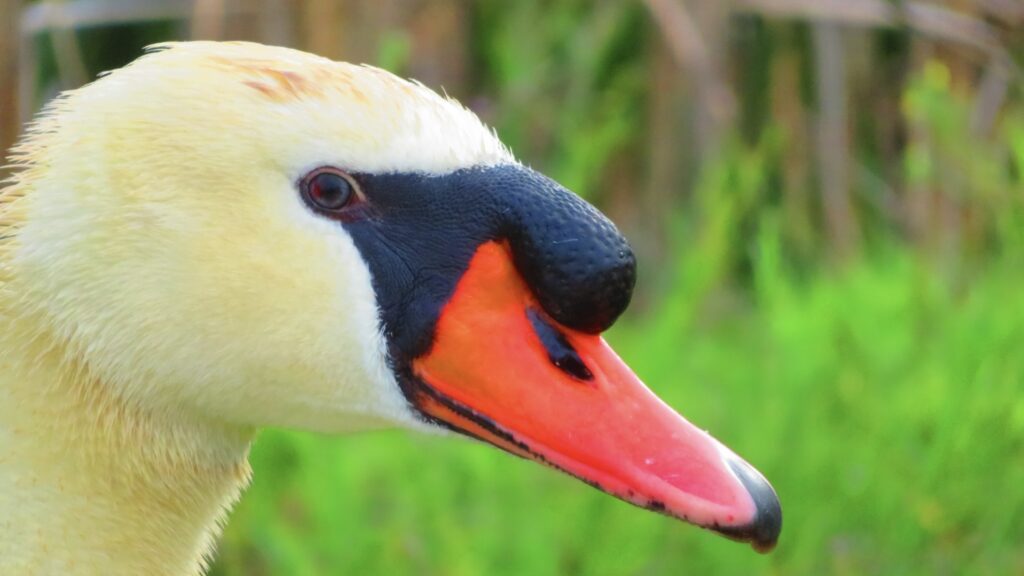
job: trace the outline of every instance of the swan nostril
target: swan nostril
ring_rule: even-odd
[[[551,362],[562,371],[579,380],[588,381],[593,380],[593,375],[577,352],[558,329],[547,321],[539,310],[530,307],[526,312],[534,330],[544,347]]]

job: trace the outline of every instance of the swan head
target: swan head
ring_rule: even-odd
[[[782,516],[773,490],[752,467],[656,399],[599,337],[629,303],[636,265],[628,244],[605,217],[555,182],[519,164],[491,130],[456,102],[378,69],[339,63],[291,50],[244,43],[164,44],[130,65],[56,101],[37,123],[14,157],[23,166],[14,187],[24,192],[6,208],[12,256],[20,301],[110,392],[148,411],[244,428],[279,426],[333,433],[395,425],[419,429],[454,430],[561,469],[619,497],[769,549],[778,537]]]

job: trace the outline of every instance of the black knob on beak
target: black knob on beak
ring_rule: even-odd
[[[520,194],[504,196],[510,203],[509,239],[516,265],[547,313],[558,322],[574,329],[591,333],[599,333],[611,326],[629,304],[636,279],[636,262],[631,247],[612,222],[593,207],[555,182],[537,173],[524,170],[520,175]]]

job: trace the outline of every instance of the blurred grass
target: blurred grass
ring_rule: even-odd
[[[977,55],[937,48],[902,28],[849,34],[851,216],[862,243],[845,261],[832,258],[821,205],[820,151],[815,149],[816,82],[811,24],[737,16],[704,39],[728,52],[723,76],[733,75],[741,111],[716,146],[700,141],[696,81],[677,70],[640,3],[526,0],[513,3],[488,0],[447,4],[466,18],[447,41],[467,43],[469,74],[453,93],[478,110],[524,160],[608,210],[651,256],[642,258],[638,305],[608,336],[614,346],[659,395],[754,464],[773,482],[783,502],[785,521],[780,546],[769,556],[615,500],[567,477],[467,440],[389,432],[330,439],[283,431],[264,431],[252,452],[255,482],[231,517],[212,573],[221,576],[372,574],[502,575],[815,574],[1024,574],[1024,356],[1018,352],[1024,337],[1024,89],[1016,76],[989,134],[971,127],[978,93]],[[344,3],[337,22],[312,16],[326,39],[367,38],[366,59],[403,74],[442,53],[417,46],[414,27],[362,23],[359,11]],[[84,62],[92,73],[128,62],[143,45],[180,35],[174,22],[82,31]],[[45,38],[38,38],[39,96],[54,92],[55,54]],[[295,45],[308,48],[308,30],[295,35]],[[961,3],[966,13],[985,16],[973,3]]]
[[[265,432],[254,449],[255,483],[234,515],[221,548],[217,574],[756,574],[1009,574],[1024,571],[1024,460],[1024,395],[1020,394],[1024,365],[1019,349],[1024,333],[1019,293],[1024,278],[1019,266],[996,267],[968,289],[954,290],[904,253],[889,252],[832,276],[797,284],[773,267],[771,240],[764,241],[755,302],[720,309],[715,320],[679,318],[679,311],[617,328],[610,339],[627,361],[670,403],[748,458],[772,480],[785,506],[785,528],[778,548],[770,557],[622,503],[560,475],[468,441],[386,433],[331,440],[284,432]]]
[[[934,184],[952,172],[969,174],[971,190],[996,194],[990,216],[999,222],[984,255],[961,265],[909,247],[896,236],[877,233],[859,258],[842,266],[804,265],[789,255],[780,211],[760,203],[773,186],[772,167],[786,140],[783,130],[769,130],[757,146],[732,145],[704,168],[689,215],[673,215],[675,258],[667,287],[650,314],[630,317],[608,336],[626,360],[668,402],[750,460],[775,484],[785,508],[784,532],[777,550],[768,557],[678,522],[631,507],[561,475],[463,439],[417,437],[398,432],[329,439],[279,431],[265,432],[254,449],[255,483],[231,519],[214,574],[526,574],[537,575],[680,574],[1008,574],[1024,572],[1024,408],[1023,309],[1019,292],[1024,284],[1019,219],[1024,190],[1024,120],[1009,118],[1001,135],[980,153],[946,157],[951,142],[971,142],[961,102],[951,94],[942,67],[934,64],[913,83],[904,102],[909,121],[942,122],[935,146],[907,151],[907,178]]]

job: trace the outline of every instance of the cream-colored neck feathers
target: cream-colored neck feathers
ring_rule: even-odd
[[[45,112],[13,154],[16,176],[0,193],[0,574],[194,575],[200,572],[223,517],[249,478],[245,455],[255,428],[283,426],[333,433],[391,425],[420,427],[389,372],[370,271],[346,231],[304,207],[294,185],[310,169],[327,164],[358,172],[448,172],[459,168],[515,162],[505,148],[471,112],[423,87],[375,69],[333,62],[291,50],[248,44],[191,43],[166,46],[76,92],[63,96]]]
[[[0,346],[0,466],[0,574],[37,575],[196,575],[204,569],[227,512],[248,483],[249,467],[246,458],[252,431],[143,411],[119,398],[45,337],[18,341],[33,330],[21,320],[7,318]]]

